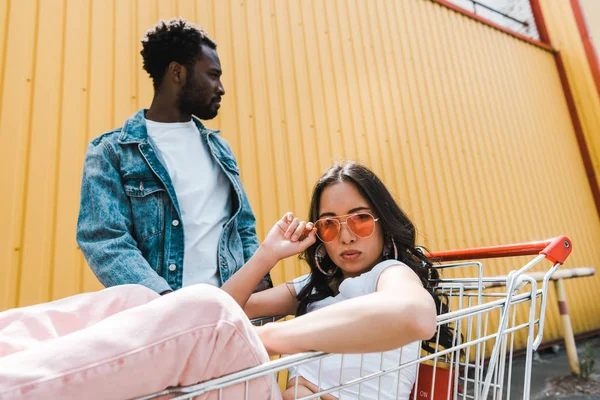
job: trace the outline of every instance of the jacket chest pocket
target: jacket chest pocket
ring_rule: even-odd
[[[142,242],[158,234],[164,230],[164,201],[166,192],[162,184],[152,177],[148,178],[130,178],[125,180],[124,185],[124,190],[128,197],[131,204],[133,223],[133,228],[137,242]]]

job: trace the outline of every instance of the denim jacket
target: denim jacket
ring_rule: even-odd
[[[159,293],[168,290],[176,290],[182,287],[184,255],[184,229],[176,194],[170,177],[147,133],[144,117],[146,110],[140,110],[126,121],[123,127],[105,133],[92,141],[88,147],[84,164],[79,215],[77,229],[77,241],[88,263],[102,284],[106,287],[123,284],[141,284]],[[241,182],[237,163],[227,142],[218,136],[219,132],[205,128],[201,122],[194,118],[203,140],[208,144],[210,152],[229,180],[234,193],[232,197],[233,208],[231,217],[224,226],[219,242],[217,259],[222,284],[253,255],[258,246],[254,216]]]

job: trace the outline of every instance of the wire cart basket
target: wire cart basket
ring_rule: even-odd
[[[437,327],[448,325],[453,328],[452,346],[445,348],[440,345],[439,330],[429,343],[430,351],[420,351],[420,355],[407,361],[401,356],[395,364],[384,363],[384,353],[371,353],[367,355],[338,355],[319,352],[311,352],[282,357],[258,366],[190,386],[170,388],[141,399],[167,398],[174,399],[232,399],[225,390],[236,385],[245,400],[281,399],[280,381],[285,387],[288,371],[313,363],[322,364],[327,358],[338,357],[342,364],[360,363],[361,374],[346,379],[341,372],[338,385],[319,389],[318,393],[303,397],[295,393],[294,399],[399,399],[428,400],[491,399],[498,400],[511,398],[509,387],[522,384],[523,399],[529,399],[533,353],[542,342],[549,281],[552,275],[570,254],[573,245],[565,235],[544,241],[429,253],[429,257],[441,263],[435,267],[443,276],[446,269],[468,269],[470,278],[439,278],[437,290],[447,299],[448,311],[437,316]],[[486,276],[483,262],[474,260],[523,256],[536,256],[520,267],[503,276]],[[399,383],[402,375],[410,371],[415,380],[409,397],[382,384],[384,378]],[[272,383],[270,393],[258,395],[252,391],[250,381],[263,377],[271,378]],[[381,357],[381,370],[362,375],[363,357]],[[552,264],[545,270],[541,285],[526,273],[545,259]],[[256,325],[272,322],[284,316],[259,318],[251,321]],[[363,391],[367,384],[376,388],[375,393]],[[514,357],[517,349],[525,355],[524,360]],[[523,343],[515,350],[515,341]],[[516,368],[515,364],[519,359],[523,364]]]

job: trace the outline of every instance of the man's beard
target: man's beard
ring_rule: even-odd
[[[179,108],[182,113],[192,114],[203,120],[209,120],[215,118],[219,114],[217,110],[212,109],[212,102],[207,104],[202,104],[200,100],[202,96],[194,95],[195,89],[188,83],[187,83],[182,89],[179,99]]]

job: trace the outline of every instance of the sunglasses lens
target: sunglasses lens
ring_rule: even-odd
[[[324,219],[317,221],[315,225],[317,229],[317,234],[319,238],[322,241],[326,243],[333,241],[337,236],[339,232],[340,226],[340,222],[336,219]]]
[[[374,218],[372,215],[365,213],[360,213],[349,216],[347,220],[348,227],[358,236],[363,238],[369,236],[373,233],[375,224]]]

